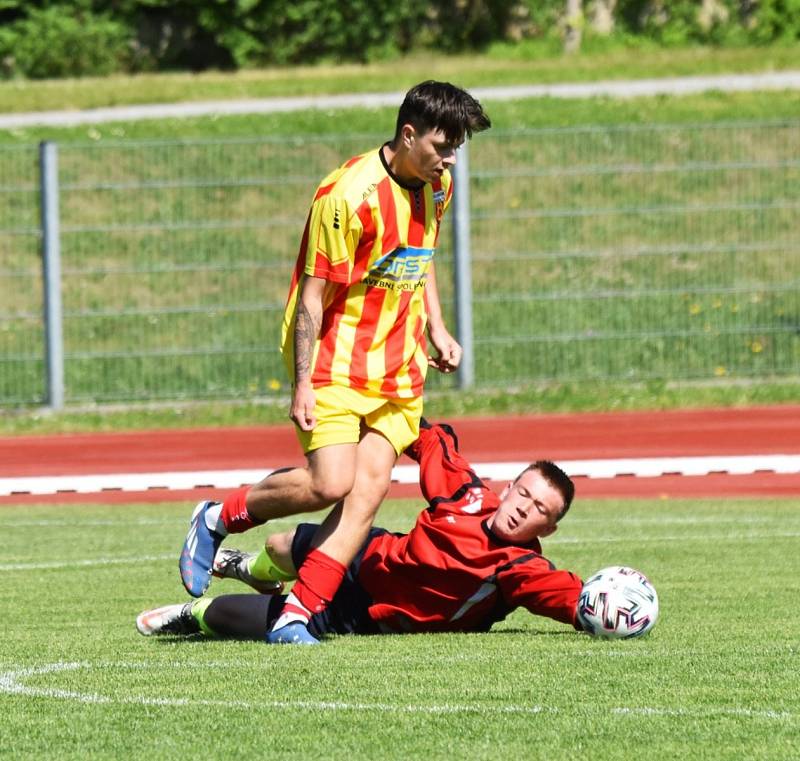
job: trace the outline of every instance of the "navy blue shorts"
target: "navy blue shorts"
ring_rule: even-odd
[[[368,614],[368,609],[373,602],[357,580],[360,567],[366,547],[375,537],[388,533],[385,529],[372,528],[365,542],[350,565],[336,594],[326,610],[321,613],[313,615],[309,623],[309,632],[318,637],[326,633],[343,634],[377,634],[379,630]],[[292,558],[295,568],[299,569],[312,547],[312,541],[318,526],[314,524],[303,523],[297,526],[292,546]]]

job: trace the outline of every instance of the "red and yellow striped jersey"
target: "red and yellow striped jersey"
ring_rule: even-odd
[[[292,380],[294,376],[293,329],[299,282],[303,274],[326,279],[322,326],[315,350],[311,379],[313,386],[342,385],[380,396],[412,398],[421,395],[428,364],[424,334],[427,322],[424,287],[438,239],[440,222],[452,194],[451,178],[447,172],[434,184],[427,184],[415,190],[402,186],[390,171],[379,148],[351,159],[324,179],[316,191],[304,232],[283,321],[282,350]]]

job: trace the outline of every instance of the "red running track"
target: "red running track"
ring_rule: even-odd
[[[473,462],[522,461],[543,458],[558,460],[726,455],[800,454],[800,405],[783,405],[758,408],[567,414],[472,418],[451,421],[458,435],[462,453]],[[302,462],[302,455],[290,424],[278,426],[124,432],[0,438],[0,477],[273,468]],[[757,473],[750,475],[627,477],[608,479],[577,478],[578,495],[586,497],[652,497],[762,495],[800,496],[800,474]],[[114,502],[194,500],[200,492],[151,491],[140,493],[105,492],[98,494],[18,495],[0,498],[0,503],[57,501],[72,502]],[[392,494],[418,494],[418,489],[397,487]]]

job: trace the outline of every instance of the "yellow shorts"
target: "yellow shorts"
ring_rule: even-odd
[[[418,437],[423,404],[422,397],[389,399],[367,395],[357,390],[342,386],[326,386],[315,389],[316,401],[314,410],[317,420],[315,428],[311,431],[303,431],[297,426],[298,437],[305,453],[333,444],[356,443],[360,440],[363,426],[378,431],[391,443],[398,455]]]

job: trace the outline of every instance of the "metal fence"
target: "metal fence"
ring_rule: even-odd
[[[45,380],[42,271],[40,249],[40,226],[38,152],[36,146],[0,149],[0,404],[44,402],[46,392]]]
[[[519,385],[535,382],[794,376],[800,375],[800,122],[605,127],[484,133],[476,138],[469,151],[470,237],[459,242],[472,253],[469,273],[454,273],[452,238],[444,233],[436,264],[444,307],[455,324],[455,280],[466,289],[458,322],[474,339],[474,383],[479,387]],[[343,160],[380,142],[378,134],[311,138],[62,144],[57,147],[65,402],[259,396],[287,391],[286,376],[277,348],[280,317],[311,194],[322,176]],[[42,268],[38,148],[0,149],[0,405],[48,403]],[[433,387],[459,382],[430,374]]]

